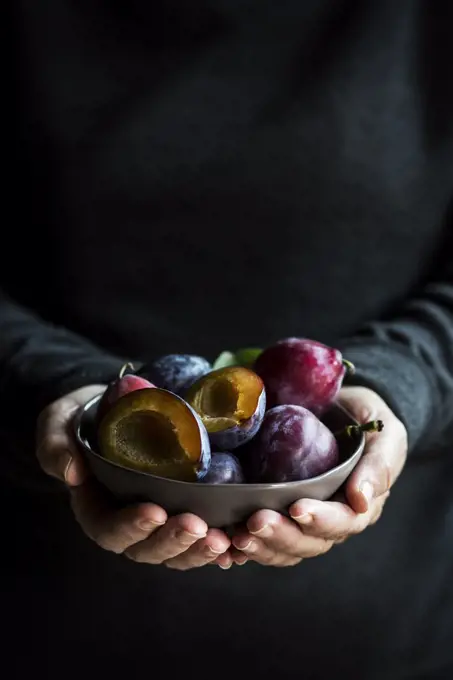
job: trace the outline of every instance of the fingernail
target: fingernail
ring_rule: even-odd
[[[256,542],[252,541],[251,542],[250,541],[244,549],[243,547],[243,551],[248,553],[252,553],[256,552],[257,548]]]
[[[140,530],[146,531],[150,531],[154,528],[159,526],[163,526],[166,522],[155,522],[151,520],[143,520],[138,522],[138,526]]]
[[[299,515],[291,515],[292,518],[300,524],[304,525],[308,525],[312,523],[314,519],[313,515],[310,513],[303,513]]]
[[[69,475],[70,471],[73,461],[72,455],[70,453],[66,453],[62,461],[63,477],[65,483],[68,483]]]
[[[260,529],[256,531],[253,531],[249,530],[251,534],[264,538],[268,538],[272,536],[273,532],[273,528],[269,525],[265,525]]]
[[[219,564],[218,566],[223,570],[227,570],[231,568],[232,564],[231,563],[228,565],[223,565]]]
[[[239,560],[238,558],[235,558],[235,563],[237,566],[241,566],[245,565],[248,561],[248,557],[247,559],[246,557],[240,561]]]
[[[197,539],[197,540],[205,537],[207,533],[208,532],[193,533],[186,531],[182,529],[178,529],[176,532],[176,537],[178,538],[182,538],[186,537],[190,539]]]
[[[189,536],[187,537],[198,539],[205,538],[207,534],[207,532],[193,533],[185,531],[184,530],[184,535]]]
[[[218,550],[217,550],[210,546],[206,546],[206,551],[211,554],[214,555],[219,555],[224,553],[225,551],[224,549]]]
[[[366,481],[361,484],[359,488],[360,493],[361,493],[367,502],[368,503],[373,499],[374,495],[374,490],[372,485],[370,482]]]
[[[253,541],[249,541],[244,547],[240,548],[239,549],[245,552],[247,552],[251,553],[256,551],[256,545]]]

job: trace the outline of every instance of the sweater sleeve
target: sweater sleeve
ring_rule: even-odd
[[[103,383],[116,376],[125,360],[104,351],[86,339],[65,329],[46,322],[31,311],[16,303],[0,290],[0,414],[1,425],[10,427],[12,423],[20,423],[20,427],[32,426],[42,408],[54,400],[74,389],[92,383]]]
[[[410,453],[421,448],[425,452],[444,445],[446,436],[450,437],[453,429],[453,225],[444,249],[443,262],[437,261],[433,267],[430,279],[418,294],[407,300],[396,317],[368,324],[352,337],[344,339],[340,345],[345,357],[356,365],[356,373],[346,380],[346,384],[359,384],[367,386],[379,393],[407,427]]]

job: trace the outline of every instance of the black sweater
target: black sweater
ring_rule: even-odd
[[[379,392],[408,426],[411,453],[440,451],[453,423],[453,222],[450,209],[453,193],[452,3],[424,1],[288,0],[167,0],[118,2],[102,0],[17,0],[9,3],[13,41],[11,95],[12,155],[5,164],[13,185],[6,199],[9,217],[4,229],[0,306],[0,392],[3,435],[13,450],[18,431],[32,433],[38,411],[53,399],[81,385],[112,379],[125,359],[144,361],[170,351],[201,353],[212,358],[223,349],[266,344],[291,334],[310,337],[338,346],[359,369],[355,379]],[[12,467],[22,454],[15,449],[7,458]],[[21,456],[33,458],[31,438]]]
[[[453,191],[451,44],[448,34],[452,12],[445,2],[428,11],[428,3],[399,2],[159,2],[104,3],[106,2],[15,2],[15,171],[9,234],[18,257],[5,258],[2,267],[0,364],[2,409],[14,412],[20,401],[20,418],[35,418],[38,407],[75,386],[111,378],[125,357],[143,361],[165,351],[200,352],[212,357],[223,349],[250,344],[263,345],[286,335],[306,335],[340,346],[359,369],[359,378],[373,384],[408,425],[412,450],[422,439],[429,448],[453,418],[453,286],[452,227],[447,210]]]

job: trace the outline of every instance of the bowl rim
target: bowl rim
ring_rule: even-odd
[[[102,392],[89,400],[83,405],[79,407],[73,416],[72,423],[72,429],[75,435],[76,441],[79,446],[104,464],[132,474],[164,482],[181,485],[185,487],[208,488],[249,488],[257,490],[289,488],[294,486],[321,482],[341,472],[350,465],[353,460],[361,457],[365,447],[365,432],[360,432],[360,442],[352,455],[338,465],[317,476],[302,480],[274,483],[246,483],[202,484],[198,482],[189,482],[155,475],[123,466],[102,456],[90,447],[81,434],[82,421],[84,416],[102,397]],[[358,422],[349,410],[337,402],[332,405],[341,410],[353,421],[358,424]]]

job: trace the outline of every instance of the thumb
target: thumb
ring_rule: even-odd
[[[49,406],[41,413],[38,419],[36,435],[36,455],[40,465],[45,473],[63,482],[69,486],[79,486],[84,482],[89,473],[88,469],[78,448],[71,431],[72,419],[79,408],[90,399],[103,391],[106,387],[93,385],[76,391],[60,399]]]
[[[345,489],[347,500],[355,512],[362,513],[367,512],[373,500],[389,491],[401,472],[405,462],[407,453],[407,434],[403,423],[399,420],[380,396],[368,388],[356,387],[348,387],[341,391],[339,401],[355,417],[358,422],[362,424],[372,420],[381,420],[385,426],[382,432],[368,433],[364,453],[347,482]]]

